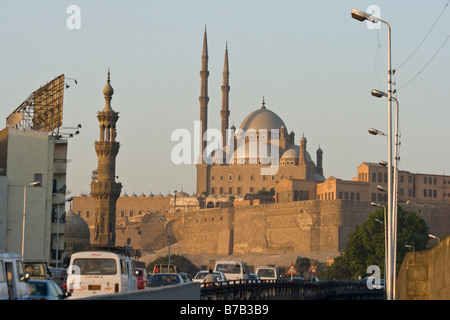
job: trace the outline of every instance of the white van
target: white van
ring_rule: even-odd
[[[3,252],[5,253],[0,253],[0,300],[30,300],[30,287],[28,283],[29,275],[24,272],[22,260],[20,254],[11,253],[7,253]]]
[[[237,260],[216,260],[214,270],[215,271],[223,272],[227,280],[242,280],[249,279],[248,274],[248,268],[246,262]]]
[[[137,290],[137,279],[134,267],[134,262],[130,257],[112,252],[102,251],[85,251],[72,254],[67,272],[67,289],[73,299],[99,295],[112,294],[122,292]]]
[[[263,280],[277,280],[279,275],[278,274],[277,269],[274,267],[267,266],[257,267],[256,273],[262,281]]]

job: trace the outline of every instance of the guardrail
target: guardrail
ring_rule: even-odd
[[[331,299],[354,300],[381,300],[384,296],[384,289],[369,289],[365,283],[354,281],[330,281],[310,282],[306,281],[268,280],[232,280],[224,282],[206,283],[201,286],[201,300],[300,300],[324,300]]]

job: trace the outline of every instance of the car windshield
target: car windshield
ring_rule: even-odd
[[[117,265],[115,259],[99,259],[83,258],[79,258],[74,260],[73,265],[80,267],[80,274],[85,275],[113,275],[117,274]]]
[[[180,279],[177,275],[165,274],[156,274],[158,275],[154,275],[151,277],[149,282],[152,283],[171,284],[176,284],[180,283]]]
[[[208,273],[209,272],[200,272],[196,275],[195,279],[204,279]]]

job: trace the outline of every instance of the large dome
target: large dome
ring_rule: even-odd
[[[263,105],[263,107],[251,113],[245,118],[239,128],[245,132],[249,129],[253,129],[257,131],[262,129],[266,129],[269,133],[271,129],[276,129],[280,130],[282,126],[286,127],[282,119],[276,114],[270,110],[266,109]]]

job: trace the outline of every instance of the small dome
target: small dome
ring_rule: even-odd
[[[183,191],[179,191],[181,192],[177,192],[175,195],[178,197],[189,197],[191,196],[187,193]]]
[[[281,158],[283,159],[287,159],[298,158],[300,155],[300,146],[296,145],[294,145],[292,146],[282,154]],[[310,162],[314,162],[313,161],[308,151],[306,151],[306,161]]]
[[[293,147],[285,151],[281,157],[282,159],[285,158],[290,158],[288,159],[294,158],[298,158],[300,154],[300,148],[297,146],[293,146]]]
[[[64,234],[66,239],[72,237],[87,237],[88,243],[89,241],[90,233],[88,224],[87,224],[85,220],[76,214],[71,210],[70,209],[66,215],[65,226]]]

